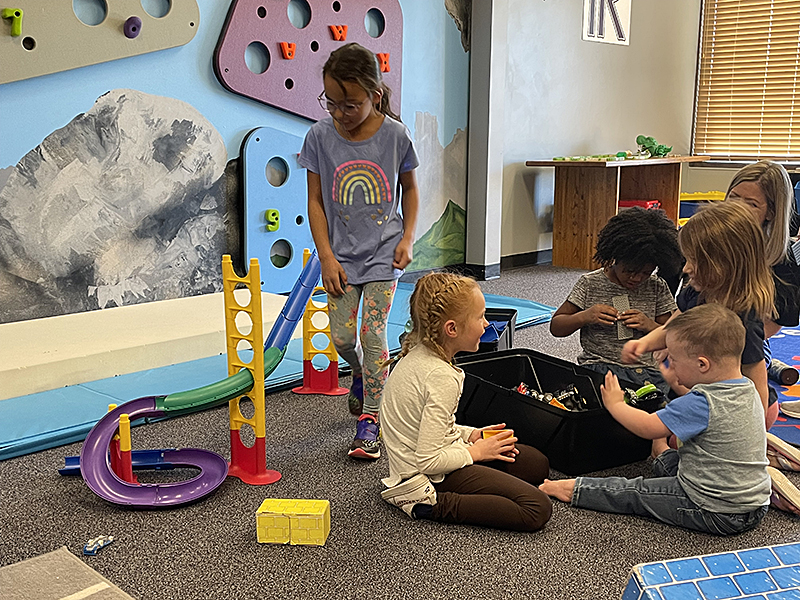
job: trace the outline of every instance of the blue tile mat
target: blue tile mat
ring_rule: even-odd
[[[719,600],[723,599],[776,600],[800,600],[800,543],[786,544],[642,564],[634,566],[622,596],[622,600]]]
[[[197,388],[225,379],[227,375],[227,360],[224,354],[203,359],[176,364],[0,401],[0,461],[48,448],[83,440],[94,425],[107,411],[108,404],[120,404],[147,395],[165,395]],[[486,303],[488,308],[512,308],[517,310],[516,328],[521,328],[548,322],[556,308],[528,300],[487,294]],[[267,392],[290,388],[302,381],[302,339],[295,339],[290,342],[283,360],[266,381]],[[388,334],[392,351],[399,350],[399,338],[409,317],[409,301],[413,288],[413,284],[399,283],[389,318]]]

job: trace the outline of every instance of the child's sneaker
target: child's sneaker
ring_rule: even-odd
[[[350,413],[356,416],[360,416],[363,411],[363,376],[353,376],[353,379],[348,397],[348,406]]]
[[[771,478],[772,492],[770,502],[771,506],[785,512],[800,516],[800,491],[785,475],[776,469],[768,466],[767,471]]]
[[[412,511],[415,505],[420,504],[435,505],[437,501],[437,496],[435,488],[426,475],[420,473],[406,480],[395,486],[381,492],[381,496],[387,502],[402,509],[407,514],[414,519]]]
[[[355,458],[374,460],[380,457],[380,443],[379,439],[380,431],[376,415],[368,414],[363,414],[358,418],[356,435],[350,447],[348,456]]]
[[[767,457],[771,466],[775,468],[790,471],[800,471],[800,450],[771,433],[767,433]]]
[[[779,404],[780,411],[782,412],[787,416],[794,418],[800,419],[800,401],[784,401]]]

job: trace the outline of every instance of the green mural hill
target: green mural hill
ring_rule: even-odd
[[[450,199],[441,217],[432,225],[428,231],[415,242],[413,249],[413,260],[407,270],[412,271],[444,267],[452,265],[463,264],[465,260],[465,239],[466,211],[459,206]]]

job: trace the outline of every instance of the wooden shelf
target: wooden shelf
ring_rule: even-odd
[[[702,162],[709,160],[711,156],[673,156],[671,157],[666,157],[642,159],[614,160],[544,160],[543,159],[526,161],[526,166],[537,167],[559,167],[563,166],[592,167],[618,167],[648,165],[655,165],[681,163]]]
[[[555,167],[553,243],[553,266],[591,269],[596,267],[592,258],[595,252],[597,235],[607,221],[617,213],[619,200],[658,200],[666,214],[677,224],[679,213],[680,181],[682,164],[709,160],[709,156],[675,156],[671,157],[619,161],[585,160],[531,160],[524,163],[530,167]]]

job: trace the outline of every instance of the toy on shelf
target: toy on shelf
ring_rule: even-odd
[[[672,146],[667,146],[662,144],[658,144],[656,140],[652,137],[641,135],[636,137],[636,142],[640,149],[640,153],[648,152],[650,157],[666,157],[672,150]]]
[[[265,499],[256,512],[257,538],[259,543],[270,543],[298,545],[324,545],[330,531],[330,504],[328,500],[278,499]]]

